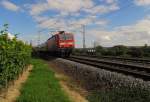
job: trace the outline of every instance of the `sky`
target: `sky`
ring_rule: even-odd
[[[63,30],[73,33],[75,37],[75,41],[76,47],[82,47],[83,43],[82,44],[83,33],[82,35],[83,29],[84,24],[85,28],[86,47],[91,47],[94,45],[94,41],[98,45],[110,47],[109,46],[119,45],[134,46],[141,46],[145,44],[150,45],[150,0],[0,0],[0,29],[2,29],[5,23],[9,24],[9,32],[12,34],[19,34],[18,38],[26,42],[31,42],[35,45],[45,42],[51,36],[54,31]],[[38,40],[40,34],[40,42]]]

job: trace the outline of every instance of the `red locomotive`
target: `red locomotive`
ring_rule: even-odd
[[[74,37],[72,33],[68,33],[64,31],[60,31],[58,32],[50,38],[43,44],[38,48],[40,48],[40,52],[45,52],[45,53],[58,55],[64,57],[69,56],[71,54],[72,50],[74,47],[75,46]]]

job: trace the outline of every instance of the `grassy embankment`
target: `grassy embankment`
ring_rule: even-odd
[[[30,75],[27,80],[27,81],[23,86],[21,90],[21,94],[18,98],[16,102],[70,102],[69,98],[65,94],[62,90],[57,79],[54,76],[54,72],[48,69],[48,65],[44,63],[44,62],[40,60],[35,59],[31,61],[34,67],[30,74]]]

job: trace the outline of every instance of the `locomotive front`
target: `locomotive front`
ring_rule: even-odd
[[[50,38],[48,39],[46,43],[47,45],[47,49],[50,55],[51,54],[56,55],[64,57],[67,57],[71,54],[74,47],[74,38],[72,33],[67,33],[64,31],[60,31],[58,32]]]
[[[57,34],[58,36],[58,49],[59,55],[64,56],[65,56],[65,57],[70,55],[72,51],[72,49],[73,49],[75,45],[74,44],[74,39],[73,34],[64,32],[65,31],[61,31]]]

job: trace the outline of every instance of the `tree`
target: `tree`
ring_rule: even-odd
[[[128,52],[128,54],[132,57],[143,57],[143,52],[141,48],[131,47]]]
[[[126,46],[120,45],[119,45],[109,48],[107,53],[109,54],[107,55],[116,56],[126,56],[128,49]]]
[[[99,45],[100,46],[96,46],[95,48],[97,56],[98,55],[105,55],[106,51],[107,50],[103,47]]]
[[[150,57],[150,45],[149,47],[146,43],[144,46],[144,47],[141,48],[143,52],[143,56],[146,57]]]

